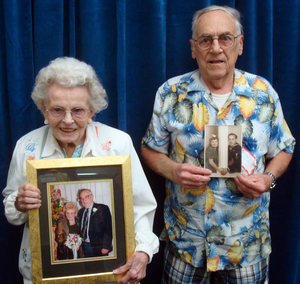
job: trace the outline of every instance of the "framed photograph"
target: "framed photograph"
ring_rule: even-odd
[[[42,160],[27,160],[27,183],[40,188],[42,204],[40,209],[29,210],[29,220],[32,266],[33,283],[115,283],[120,277],[113,274],[113,270],[124,264],[135,250],[131,170],[130,156],[111,156],[107,157],[100,157]]]
[[[206,125],[205,130],[205,142],[204,163],[204,167],[210,169],[212,172],[211,177],[221,177],[226,178],[231,177],[235,177],[241,172],[242,168],[242,126],[226,126],[210,125]]]

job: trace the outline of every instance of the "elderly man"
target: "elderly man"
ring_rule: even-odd
[[[165,265],[162,283],[268,283],[268,259],[271,252],[268,209],[270,198],[269,190],[275,186],[275,180],[286,170],[291,159],[295,142],[284,119],[278,95],[267,80],[261,77],[235,69],[237,58],[243,51],[243,34],[239,12],[229,7],[211,6],[195,13],[192,26],[193,34],[190,41],[192,57],[197,61],[199,69],[195,71],[170,79],[159,88],[155,99],[154,110],[150,125],[142,142],[142,156],[149,166],[156,172],[166,178],[166,196],[164,210],[165,225],[164,236],[167,243],[165,254]],[[242,135],[247,163],[243,164],[244,171],[234,179],[218,178],[210,178],[211,171],[200,166],[204,145],[205,125],[242,125]]]
[[[81,233],[84,240],[83,244],[84,256],[87,257],[106,256],[112,249],[112,225],[111,214],[108,206],[104,204],[98,204],[94,202],[94,197],[92,191],[88,189],[82,189],[78,191],[78,195],[83,208],[80,209],[78,213],[78,217],[80,221]]]

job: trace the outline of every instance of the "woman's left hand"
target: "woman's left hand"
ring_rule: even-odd
[[[132,283],[137,283],[146,276],[146,268],[149,260],[149,256],[146,253],[138,251],[133,254],[126,263],[126,264],[113,271],[114,274],[122,274],[126,273],[118,282],[119,284]]]

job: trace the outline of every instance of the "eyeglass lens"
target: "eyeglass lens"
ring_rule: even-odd
[[[211,47],[214,39],[217,39],[219,43],[222,47],[232,47],[234,43],[236,37],[235,37],[232,35],[220,35],[219,37],[205,36],[200,37],[196,40],[200,48],[202,48],[206,49]]]
[[[91,193],[90,195],[86,195],[86,196],[80,198],[81,202],[83,200],[86,200],[90,197]]]
[[[72,117],[75,118],[82,119],[86,118],[89,112],[87,109],[79,108],[74,108],[70,111],[65,110],[64,108],[55,107],[48,110],[47,110],[50,115],[51,116],[55,118],[61,118],[65,116],[67,112],[70,112]]]

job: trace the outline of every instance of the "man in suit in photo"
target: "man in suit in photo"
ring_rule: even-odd
[[[94,202],[94,195],[90,189],[80,189],[78,192],[78,196],[81,203],[83,207],[79,210],[78,214],[79,222],[80,220],[81,235],[83,239],[83,244],[84,256],[88,257],[107,256],[112,249],[112,223],[110,210],[108,206],[103,204],[99,204]]]

